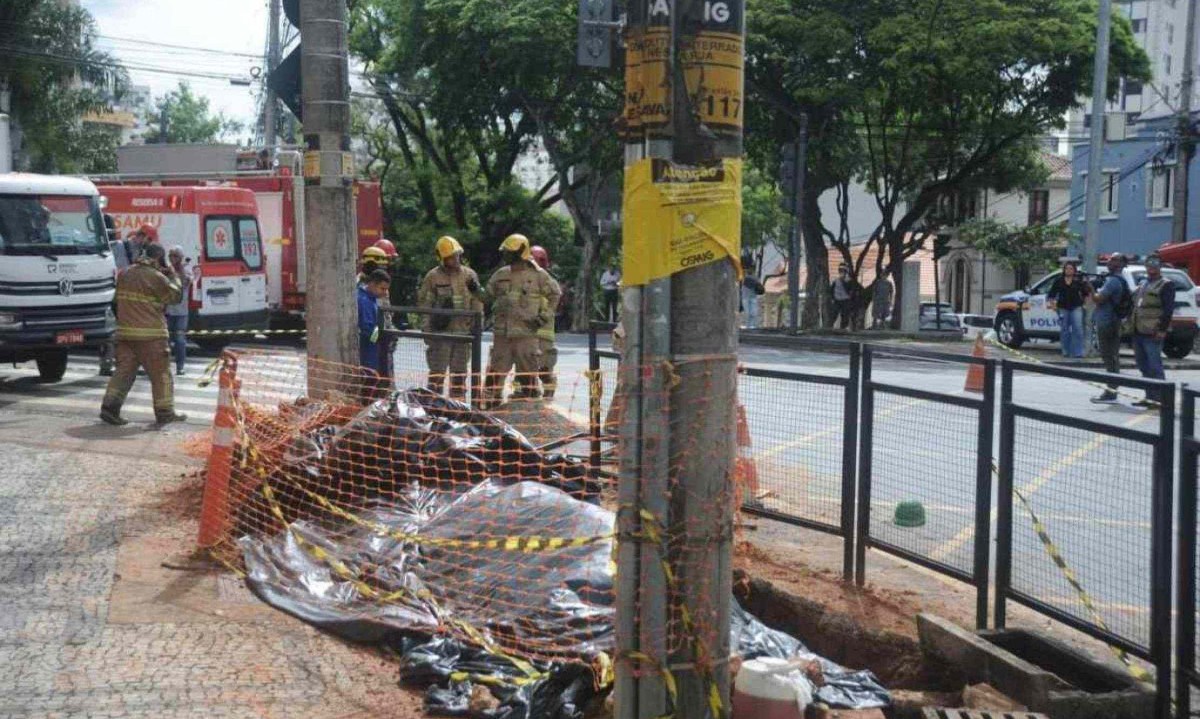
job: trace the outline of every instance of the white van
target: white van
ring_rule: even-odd
[[[91,182],[77,178],[0,173],[0,362],[36,361],[41,378],[52,383],[61,379],[66,369],[69,350],[101,346],[114,335],[116,322],[111,308],[115,290],[115,269],[108,243],[97,189]]]

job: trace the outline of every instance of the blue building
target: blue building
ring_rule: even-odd
[[[1105,181],[1101,202],[1099,252],[1104,253],[1116,251],[1142,255],[1152,252],[1170,240],[1173,217],[1175,155],[1171,145],[1175,119],[1167,117],[1137,125],[1136,134],[1123,140],[1107,141],[1104,146],[1103,169]],[[1073,170],[1069,224],[1071,230],[1082,237],[1085,229],[1085,204],[1089,146],[1083,143],[1073,146],[1072,166]],[[1195,158],[1190,167],[1187,239],[1200,239],[1200,158]],[[1065,213],[1068,208],[1051,208],[1051,212]]]

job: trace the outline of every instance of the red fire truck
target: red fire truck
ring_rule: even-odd
[[[144,165],[159,169],[123,173],[95,178],[98,185],[182,187],[188,186],[233,187],[249,190],[256,200],[263,241],[263,255],[267,280],[266,295],[272,326],[283,327],[297,324],[303,317],[306,287],[304,183],[301,152],[281,151],[276,153],[272,167],[264,169],[238,169],[192,172],[185,170],[188,165],[170,161],[174,147],[166,144],[161,151],[149,145],[138,148]],[[357,235],[359,252],[382,238],[382,211],[380,186],[377,182],[355,181],[353,188],[356,203]],[[162,155],[164,162],[146,164],[145,157],[150,149]],[[237,162],[237,168],[246,167],[245,163]]]

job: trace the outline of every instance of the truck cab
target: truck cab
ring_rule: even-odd
[[[11,173],[0,175],[0,363],[36,361],[40,377],[47,382],[58,382],[66,371],[69,351],[90,347],[99,347],[111,339],[117,326],[111,308],[115,291],[115,269],[108,243],[98,190],[91,182],[77,178]]]

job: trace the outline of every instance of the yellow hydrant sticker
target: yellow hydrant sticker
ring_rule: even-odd
[[[726,159],[700,165],[685,165],[658,158],[640,160],[626,169],[624,200],[624,243],[623,282],[629,286],[643,285],[654,279],[664,278],[684,270],[729,258],[741,279],[740,253],[742,160]]]

